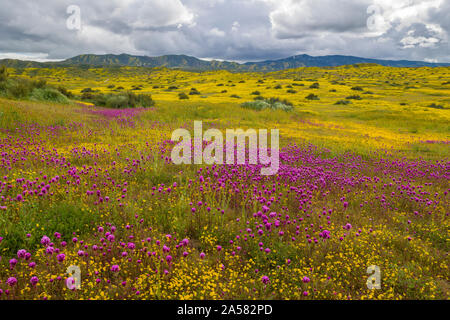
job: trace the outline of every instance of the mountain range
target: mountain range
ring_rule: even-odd
[[[138,67],[162,67],[173,68],[196,71],[221,70],[238,71],[257,71],[268,72],[301,67],[333,67],[345,65],[364,64],[376,64],[384,66],[397,67],[427,67],[450,66],[450,63],[432,63],[419,61],[371,59],[352,56],[335,55],[319,56],[312,56],[304,54],[292,56],[283,59],[241,63],[226,61],[210,60],[203,60],[195,57],[184,55],[167,55],[155,57],[121,54],[117,55],[111,54],[102,55],[90,54],[83,54],[58,62],[43,62],[27,61],[12,59],[6,59],[0,60],[0,65],[5,65],[12,68],[44,68],[76,66],[93,67],[127,66]]]

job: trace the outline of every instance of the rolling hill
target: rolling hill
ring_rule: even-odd
[[[196,70],[200,71],[215,70],[244,71],[259,71],[268,72],[301,67],[332,67],[345,65],[364,64],[368,63],[394,67],[427,67],[450,66],[450,63],[431,63],[419,61],[370,59],[352,56],[335,55],[321,56],[312,56],[304,54],[276,60],[265,60],[267,61],[241,63],[226,61],[219,61],[215,60],[209,61],[186,55],[167,55],[155,57],[143,56],[137,56],[125,54],[116,55],[112,54],[101,55],[89,54],[83,54],[58,62],[44,62],[26,61],[11,59],[6,59],[0,60],[0,65],[15,68],[65,67],[70,66],[85,66],[104,67],[111,66],[158,67],[177,68],[187,70]]]

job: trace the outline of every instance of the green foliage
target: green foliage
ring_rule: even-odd
[[[345,100],[340,100],[336,102],[335,105],[347,105],[352,103],[351,101]]]
[[[189,97],[186,93],[182,92],[178,94],[180,100],[190,99],[189,98]]]
[[[49,101],[58,103],[62,103],[64,104],[69,102],[67,97],[57,90],[52,88],[34,88],[29,96],[30,100],[39,101]]]
[[[191,88],[189,95],[200,95],[201,93],[195,88]]]
[[[314,94],[310,93],[312,94],[310,94],[304,98],[308,99],[306,100],[320,100],[318,96]]]
[[[3,82],[7,80],[8,76],[7,68],[4,66],[0,66],[0,82]]]
[[[59,86],[57,89],[59,92],[68,98],[73,98],[74,96],[73,94],[64,87],[63,86]]]
[[[441,105],[435,104],[437,103],[433,103],[427,106],[429,108],[439,109],[443,109],[445,108]]]
[[[278,98],[274,98],[264,99],[259,99],[254,101],[246,102],[240,105],[244,108],[256,110],[258,111],[266,109],[277,110],[292,111],[293,109],[293,104],[286,100],[281,100]]]
[[[119,109],[124,108],[133,108],[140,107],[145,108],[153,106],[155,103],[151,96],[147,94],[136,94],[130,91],[113,94],[93,94],[90,92],[84,92],[81,97],[82,100],[88,101],[92,103],[97,106],[101,106],[111,108],[115,108]]]

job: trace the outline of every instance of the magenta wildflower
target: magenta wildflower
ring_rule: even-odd
[[[7,284],[11,287],[12,287],[17,283],[17,279],[14,277],[9,277],[7,280]]]
[[[120,267],[118,265],[115,265],[111,266],[111,271],[114,272],[119,272],[120,271]]]
[[[36,286],[36,285],[39,281],[38,277],[34,276],[32,278],[31,276],[30,282],[32,286]]]

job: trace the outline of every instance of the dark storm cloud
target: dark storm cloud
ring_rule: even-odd
[[[17,0],[3,0],[0,15],[0,57],[23,55],[40,58],[61,59],[84,53],[126,53],[147,55],[186,54],[204,58],[226,59],[239,61],[273,59],[304,53],[313,55],[342,54],[379,58],[450,61],[449,44],[450,2],[445,0],[219,0],[44,0],[37,1]],[[78,5],[81,11],[81,30],[70,30],[65,26],[69,15],[66,11],[69,5]]]

